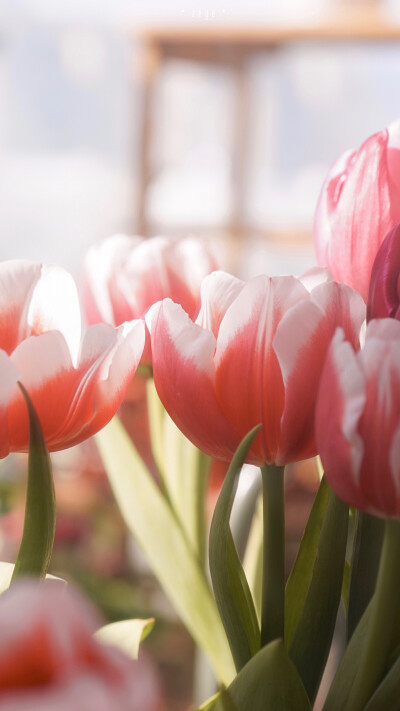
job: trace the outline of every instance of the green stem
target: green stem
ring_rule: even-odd
[[[375,590],[384,533],[384,520],[361,512],[357,512],[357,519],[353,553],[351,564],[351,570],[347,627],[347,638],[350,639],[370,600]]]
[[[387,518],[385,526],[385,535],[374,600],[372,614],[365,645],[358,672],[346,706],[346,711],[362,711],[378,685],[393,647],[393,623],[398,617],[400,610],[400,521]]]
[[[195,459],[194,472],[188,470],[186,473],[188,480],[192,474],[194,479],[191,495],[188,502],[191,508],[187,513],[189,514],[189,527],[191,520],[192,526],[192,532],[189,531],[189,536],[196,553],[203,568],[205,565],[207,529],[206,525],[205,504],[207,487],[211,463],[210,458],[200,450],[196,448],[195,453]]]
[[[263,572],[261,626],[261,647],[273,640],[284,636],[284,598],[285,576],[285,541],[284,518],[284,467],[273,465],[265,465],[261,468],[263,487]]]

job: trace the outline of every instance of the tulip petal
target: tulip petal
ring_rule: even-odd
[[[168,298],[154,306],[151,312],[151,330],[154,380],[158,394],[167,411],[180,429],[194,444],[207,453],[223,459],[230,459],[240,439],[232,426],[228,423],[216,400],[214,382],[215,376],[213,359],[215,348],[215,339],[212,333],[193,323],[183,309]]]
[[[319,285],[311,291],[311,298],[325,314],[327,331],[329,340],[331,339],[337,327],[342,327],[346,337],[357,351],[360,344],[360,330],[366,315],[366,307],[364,301],[358,292],[345,284],[334,281]]]
[[[282,374],[285,394],[284,405],[281,421],[281,436],[276,460],[276,464],[284,464],[316,455],[314,431],[314,415],[319,381],[330,340],[326,326],[326,320],[321,309],[311,301],[302,301],[292,307],[283,317],[278,326],[273,342],[273,347],[277,357]]]
[[[282,376],[277,358],[271,344],[279,322],[285,312],[299,300],[310,298],[308,292],[298,280],[292,277],[271,278],[260,276],[247,283],[228,309],[220,325],[215,356],[216,372],[216,391],[218,400],[226,416],[239,433],[241,439],[250,429],[262,422],[263,426],[250,451],[254,463],[274,462],[279,447],[280,421],[284,404],[284,392]]]
[[[310,292],[316,287],[321,284],[324,284],[328,282],[333,281],[333,277],[331,273],[328,269],[320,267],[313,267],[308,270],[298,277],[301,282],[306,288]]]
[[[92,404],[94,415],[81,432],[77,435],[79,439],[72,444],[94,434],[105,426],[118,409],[124,398],[125,393],[140,362],[145,342],[145,329],[144,322],[140,320],[123,323],[118,329],[113,329],[105,324],[99,324],[88,329],[83,342],[79,364],[80,368],[89,372],[94,381]],[[91,398],[91,386],[88,378],[81,396],[82,400]],[[77,407],[83,407],[81,401]]]
[[[389,233],[384,240],[376,255],[372,268],[367,303],[367,319],[382,318],[388,317],[395,318],[399,318],[400,294],[400,224],[398,224]]]
[[[82,347],[78,365],[74,368],[64,336],[55,330],[26,339],[13,353],[12,360],[20,374],[20,378],[31,397],[42,427],[48,449],[52,451],[74,445],[93,434],[106,424],[117,410],[140,359],[144,343],[144,327],[142,322],[132,322],[116,329],[104,324],[99,324],[88,329]],[[11,403],[9,413],[9,429],[12,451],[26,451],[28,444],[28,421],[22,397],[17,393]]]
[[[354,352],[350,344],[344,340],[343,330],[339,328],[336,332],[328,352],[320,382],[316,408],[316,441],[327,478],[333,489],[346,503],[359,507],[360,497],[358,488],[362,458],[364,453],[364,443],[358,431],[359,422],[366,402],[366,381],[359,357]]]
[[[141,239],[118,234],[109,238],[100,244],[94,246],[87,252],[83,268],[82,291],[86,319],[89,324],[93,324],[104,321],[111,324],[117,325],[127,319],[123,318],[121,322],[116,322],[113,306],[114,302],[110,298],[108,290],[112,282],[112,276],[120,273],[121,266],[125,264],[130,252]]]
[[[244,282],[223,271],[215,271],[204,279],[201,286],[201,308],[195,323],[212,332],[217,339],[221,321],[229,307],[239,294],[244,286]]]
[[[388,172],[397,192],[400,191],[400,120],[397,120],[388,126],[388,143],[387,158]],[[397,199],[395,195],[393,199]]]
[[[319,264],[329,266],[335,278],[354,286],[366,300],[373,260],[386,234],[400,218],[400,205],[397,188],[391,177],[393,166],[389,166],[389,152],[388,145],[389,133],[386,129],[369,137],[358,150],[347,154],[335,164],[325,181],[317,207],[314,225],[318,260]],[[392,152],[398,153],[397,148],[392,148]]]
[[[347,338],[355,349],[359,349],[359,334],[361,325],[365,317],[365,303],[359,294],[346,285],[328,280],[312,289],[309,302],[302,301],[291,308],[283,317],[277,329],[273,344],[282,372],[285,388],[285,402],[281,425],[281,438],[277,463],[285,463],[313,456],[316,452],[314,437],[314,412],[319,382],[328,348],[335,330],[339,326],[343,328]]]
[[[8,411],[9,403],[13,389],[16,385],[19,377],[18,371],[8,355],[4,351],[0,350],[0,434],[0,458],[3,458],[9,454],[10,448],[8,429]]]
[[[72,356],[76,357],[81,335],[80,309],[76,287],[71,275],[61,268],[18,260],[0,263],[0,346],[10,354],[23,339],[45,330],[57,329],[62,332],[68,343]]]
[[[367,331],[366,342],[361,357],[367,383],[366,387],[367,399],[359,425],[359,431],[364,441],[364,454],[359,485],[371,511],[384,512],[389,515],[398,515],[400,508],[400,497],[392,471],[391,459],[393,443],[400,419],[400,323],[389,319],[378,322],[372,321]]]

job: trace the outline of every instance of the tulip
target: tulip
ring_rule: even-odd
[[[367,320],[389,317],[400,320],[400,223],[398,223],[394,229],[387,235],[379,249],[373,264],[367,302]]]
[[[316,434],[318,447],[327,478],[335,493],[348,504],[366,513],[385,518],[385,533],[374,596],[370,604],[370,616],[356,675],[344,711],[362,711],[383,677],[395,648],[400,640],[398,629],[394,623],[400,616],[400,576],[399,572],[400,538],[400,321],[388,318],[371,320],[368,324],[364,348],[356,353],[340,328],[336,332],[329,350],[321,380],[316,409]]]
[[[218,267],[206,242],[198,238],[191,237],[177,241],[166,237],[145,238],[116,235],[91,248],[85,258],[82,277],[82,299],[85,316],[89,324],[104,322],[117,326],[125,320],[141,318],[154,303],[166,297],[182,305],[192,318],[196,318],[200,304],[200,287],[203,278]],[[135,377],[127,390],[119,415],[134,444],[150,471],[156,475],[157,469],[152,452],[145,378]],[[152,360],[150,338],[146,328],[146,342],[142,358],[143,366],[150,365]]]
[[[229,461],[243,437],[260,422],[262,427],[249,451],[248,462],[259,465],[274,463],[281,465],[315,455],[314,410],[319,380],[325,356],[332,336],[337,326],[341,324],[354,347],[358,347],[358,333],[365,314],[365,306],[360,296],[347,286],[334,282],[326,271],[316,269],[302,280],[291,277],[274,277],[260,276],[245,283],[223,272],[215,272],[203,281],[201,296],[201,309],[195,324],[180,306],[167,299],[151,308],[147,318],[151,331],[154,379],[159,396],[170,416],[189,439],[207,454]],[[308,290],[305,285],[313,280],[317,285]]]
[[[321,380],[316,411],[316,432],[317,444],[328,481],[336,493],[348,504],[368,513],[379,516],[400,517],[400,322],[390,319],[378,319],[370,322],[367,328],[365,346],[357,353],[340,328],[336,333],[329,351]]]
[[[314,231],[318,265],[330,268],[335,278],[357,289],[366,301],[373,261],[379,248],[387,234],[400,219],[400,120],[367,139],[358,150],[347,152],[336,161],[329,172],[323,185],[315,213]]]
[[[3,711],[54,711],[107,711],[112,708],[121,711],[161,711],[162,705],[159,681],[152,666],[146,658],[133,662],[118,649],[98,642],[93,636],[98,624],[97,616],[89,605],[75,591],[61,587],[54,583],[39,584],[26,580],[15,584],[0,598],[0,624],[2,631],[0,639],[0,706]]]
[[[116,326],[124,321],[143,317],[151,305],[160,300],[167,297],[180,304],[192,318],[196,317],[199,308],[200,286],[204,277],[218,267],[206,243],[200,239],[191,237],[177,241],[164,237],[156,237],[148,239],[117,235],[107,239],[98,246],[93,246],[87,253],[83,270],[83,306],[88,323],[106,322]]]
[[[50,451],[66,448],[83,441],[107,424],[122,402],[125,392],[141,358],[144,345],[144,325],[140,320],[126,323],[117,328],[101,324],[89,328],[81,342],[80,311],[76,287],[71,276],[61,268],[16,260],[0,263],[0,457],[5,457],[11,451],[28,451],[28,420],[25,402],[16,384],[19,380],[28,391],[40,420],[47,446]]]

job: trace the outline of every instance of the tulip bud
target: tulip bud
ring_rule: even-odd
[[[367,302],[367,320],[378,318],[390,317],[400,320],[400,223],[398,223],[385,238],[375,258],[372,269]]]
[[[314,232],[318,264],[329,268],[335,278],[355,288],[366,300],[372,265],[376,254],[386,235],[400,219],[400,120],[385,129],[369,137],[358,150],[347,152],[333,165],[323,185],[315,213]]]

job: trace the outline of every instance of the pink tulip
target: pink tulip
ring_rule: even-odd
[[[89,323],[106,322],[117,326],[124,321],[143,317],[151,305],[160,300],[167,297],[180,304],[192,318],[196,317],[199,308],[201,283],[204,277],[217,268],[216,262],[204,240],[192,237],[177,241],[165,237],[143,238],[118,235],[107,239],[98,246],[92,247],[87,253],[84,265],[83,280],[83,301],[86,318]]]
[[[198,238],[191,237],[177,241],[165,237],[143,238],[118,235],[104,240],[100,245],[92,247],[87,253],[82,274],[82,298],[85,315],[88,323],[104,322],[117,326],[124,320],[141,318],[154,303],[166,297],[182,305],[191,318],[196,318],[200,304],[200,287],[203,278],[218,267],[206,242]],[[153,456],[149,426],[146,393],[144,378],[135,377],[128,389],[119,415],[147,467],[155,474],[157,469]],[[146,328],[146,342],[141,363],[149,365],[152,361],[150,338]]]
[[[390,317],[400,320],[400,222],[396,226],[387,236],[379,249],[373,264],[367,302],[367,320],[378,318]]]
[[[371,320],[367,328],[365,347],[356,353],[353,346],[346,338],[342,329],[338,329],[331,344],[321,380],[316,411],[316,434],[317,444],[328,481],[337,495],[350,505],[375,515],[400,517],[400,323],[392,319]]]
[[[61,268],[22,261],[0,262],[0,457],[4,457],[11,451],[28,451],[28,421],[25,403],[16,382],[21,381],[30,395],[39,418],[49,450],[58,450],[77,444],[102,428],[116,412],[140,360],[144,344],[144,327],[141,321],[127,323],[116,329],[103,323],[89,328],[81,342],[80,310],[76,288],[71,276]]]
[[[53,583],[40,584],[27,580],[14,584],[0,599],[0,708],[4,711],[109,711],[161,711],[162,707],[159,681],[148,660],[133,662],[116,648],[101,644],[92,636],[98,626],[97,616],[89,605],[74,591],[60,587]]]
[[[255,425],[262,423],[262,432],[256,437],[247,461],[257,464],[276,462],[282,464],[312,456],[316,453],[314,434],[314,409],[319,379],[328,346],[337,325],[342,325],[355,347],[358,343],[358,332],[365,313],[365,307],[361,297],[347,286],[333,282],[327,272],[315,270],[304,278],[259,276],[246,284],[223,272],[216,272],[205,279],[202,286],[202,306],[195,324],[180,306],[167,299],[154,307],[147,316],[151,326],[154,378],[158,393],[167,411],[187,437],[205,452],[218,458],[229,460],[243,437]],[[310,292],[304,284],[310,282]]]
[[[324,182],[315,213],[314,232],[318,263],[329,268],[335,278],[357,289],[366,301],[373,261],[380,246],[387,234],[400,219],[400,120],[367,139],[358,150],[345,153],[332,167]]]

